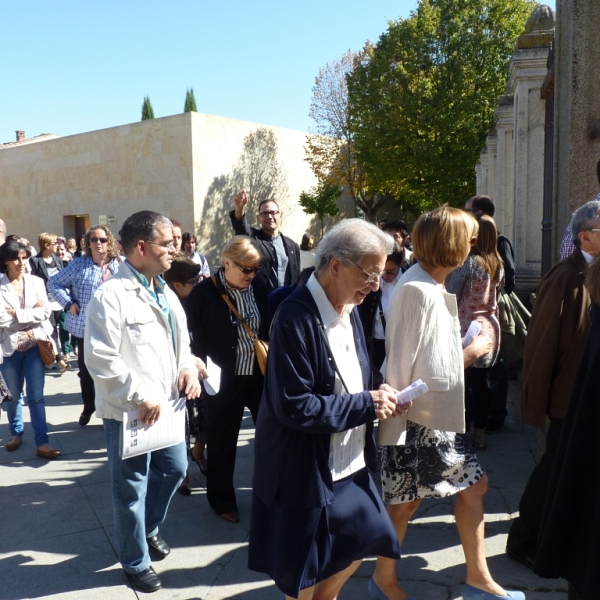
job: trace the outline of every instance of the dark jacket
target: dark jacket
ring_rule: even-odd
[[[516,278],[513,247],[507,237],[500,233],[498,236],[497,248],[504,265],[504,288],[508,294],[514,291],[516,284]]]
[[[523,363],[523,377],[520,400],[521,418],[524,423],[538,427],[546,427],[546,415],[552,418],[564,419],[589,329],[589,318],[590,296],[584,285],[587,262],[578,248],[572,255],[556,264],[544,277],[538,287],[536,300],[529,326],[525,345]]]
[[[549,483],[543,515],[539,548],[533,570],[543,577],[555,578],[564,577],[572,584],[580,600],[595,600],[599,597],[597,577],[597,570],[600,563],[600,458],[598,451],[598,424],[600,420],[600,404],[597,399],[600,388],[600,305],[593,303],[591,309],[591,324],[587,341],[563,425],[555,463]]]
[[[372,350],[374,325],[376,316],[378,312],[381,295],[381,287],[376,292],[372,292],[367,295],[362,303],[358,306],[358,310],[362,325],[367,346],[369,356],[371,356]]]
[[[267,293],[278,287],[273,285],[271,278],[271,273],[273,266],[277,261],[276,252],[271,242],[272,237],[261,229],[250,227],[244,214],[241,220],[235,219],[235,211],[230,211],[231,222],[236,235],[246,235],[252,238],[257,244],[262,255],[261,268],[260,272],[256,275],[256,280],[267,287]],[[286,271],[284,284],[287,285],[295,284],[299,277],[301,269],[300,262],[300,250],[298,245],[292,240],[280,233],[285,250],[289,260]]]
[[[63,261],[57,256],[52,254],[53,264],[49,265],[45,262],[41,254],[31,257],[29,260],[31,268],[31,274],[41,278],[46,285],[49,277],[48,266],[55,267],[60,271],[64,268]]]
[[[272,327],[265,386],[256,426],[253,491],[267,507],[277,498],[282,507],[314,508],[330,504],[334,501],[332,476],[328,464],[331,435],[366,423],[365,461],[370,470],[375,468],[376,447],[373,436],[375,407],[369,390],[376,389],[382,381],[381,375],[372,371],[368,357],[362,327],[356,310],[352,311],[351,318],[365,391],[352,394],[334,394],[335,373],[319,328],[320,316],[312,295],[306,286],[299,286],[282,304]]]
[[[191,346],[193,354],[200,357],[205,363],[207,355],[222,369],[221,380],[221,390],[225,391],[233,385],[237,354],[238,333],[242,325],[236,324],[232,321],[229,308],[221,296],[225,291],[218,273],[215,276],[218,288],[214,284],[211,278],[205,279],[196,285],[184,302],[184,307],[187,317],[188,326],[192,339]],[[267,299],[264,287],[257,283],[256,278],[252,284],[255,300],[260,313],[261,323],[258,335],[263,341],[268,341],[268,322]],[[230,297],[231,302],[237,307],[234,298]]]

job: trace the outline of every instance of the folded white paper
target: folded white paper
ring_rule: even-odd
[[[175,445],[185,440],[185,419],[186,397],[182,397],[165,402],[162,406],[159,419],[152,425],[144,425],[140,418],[140,408],[124,413],[121,446],[121,458],[125,459]]]
[[[398,392],[396,396],[398,405],[403,405],[417,398],[425,393],[429,391],[428,386],[420,379],[419,379],[413,383],[409,386]]]
[[[206,392],[210,395],[215,395],[219,392],[220,388],[221,374],[221,368],[213,362],[209,356],[207,356],[207,360],[206,369],[208,374],[207,378],[203,380]]]
[[[474,320],[471,322],[469,327],[462,341],[463,349],[470,345],[472,337],[478,336],[481,332],[482,326],[480,322]]]

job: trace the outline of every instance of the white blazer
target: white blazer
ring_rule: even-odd
[[[171,324],[125,261],[116,274],[99,286],[87,307],[84,340],[86,365],[95,383],[97,417],[122,421],[124,413],[149,399],[163,403],[179,396],[178,377],[183,370],[197,371],[196,364],[189,347],[190,343],[185,313],[176,295],[167,287],[165,292],[171,311]]]
[[[464,412],[464,362],[456,296],[446,291],[417,263],[405,272],[398,282],[389,303],[386,332],[386,355],[385,376],[387,383],[399,391],[421,378],[428,386],[429,392],[417,398],[405,416],[379,422],[379,445],[404,445],[407,419],[435,430],[450,431],[463,433],[465,429]]]
[[[46,294],[45,284],[41,278],[27,274],[24,275],[24,286],[25,308],[21,309],[19,299],[12,286],[6,274],[0,274],[0,342],[2,350],[2,356],[11,356],[16,348],[19,331],[30,328],[35,339],[51,340],[52,327],[48,319],[51,312],[51,307]],[[7,307],[17,311],[14,317],[9,316],[6,312]],[[34,308],[35,304],[40,300],[45,301],[44,305]]]

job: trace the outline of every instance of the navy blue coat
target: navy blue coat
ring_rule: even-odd
[[[280,506],[294,508],[318,508],[334,502],[332,478],[328,463],[331,433],[344,431],[363,424],[367,424],[365,455],[366,464],[370,469],[375,470],[376,447],[373,435],[374,421],[376,417],[374,402],[369,390],[376,389],[382,381],[380,373],[371,369],[362,327],[356,308],[351,315],[358,357],[362,372],[365,392],[350,394],[334,394],[335,374],[322,336],[319,331],[320,314],[310,292],[305,286],[300,286],[282,303],[272,327],[264,392],[256,425],[253,491],[267,507],[277,498]]]

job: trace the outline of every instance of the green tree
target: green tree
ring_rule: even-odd
[[[150,101],[149,96],[145,96],[142,107],[141,120],[147,120],[155,118],[153,109]]]
[[[350,127],[350,116],[348,108],[348,91],[345,78],[351,73],[358,56],[349,51],[340,60],[329,63],[320,70],[312,90],[312,98],[309,115],[315,122],[314,130],[308,135],[305,146],[307,161],[319,182],[345,187],[354,200],[355,204],[369,220],[374,222],[378,211],[388,196],[384,188],[373,185],[368,172],[356,157],[354,135]]]
[[[509,60],[514,50],[516,40],[536,4],[535,0],[419,0],[417,8],[408,18],[389,23],[375,46],[367,46],[347,78],[350,121],[357,159],[379,186],[385,181],[388,189],[405,210],[417,213],[447,202],[459,206],[475,191],[474,166],[492,124],[498,97],[505,92]]]
[[[184,107],[184,112],[193,112],[191,111],[197,112],[197,108],[196,101],[194,95],[193,88],[191,88],[186,90],[186,95]]]
[[[343,190],[340,186],[325,182],[321,182],[309,190],[309,192],[301,192],[299,199],[300,204],[306,214],[314,214],[320,219],[321,234],[322,239],[324,232],[324,218],[327,216],[336,216],[341,212],[335,201],[341,196]]]

